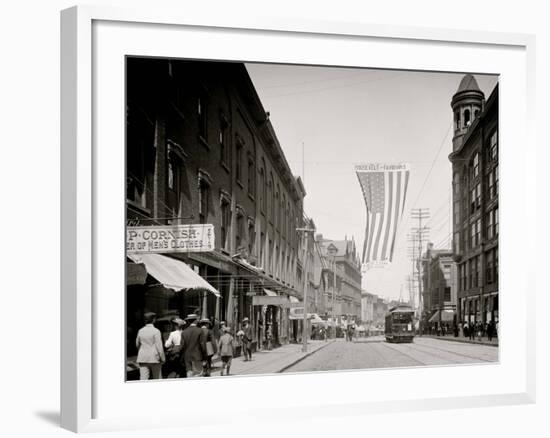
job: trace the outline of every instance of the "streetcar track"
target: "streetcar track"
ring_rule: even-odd
[[[450,350],[434,346],[423,344],[421,344],[415,343],[416,346],[420,345],[426,348],[431,349],[429,348],[436,350],[443,351],[454,355],[461,356],[486,362],[495,362],[493,361],[488,359],[484,359],[479,357],[466,354],[462,353],[458,353],[452,350]]]
[[[390,350],[394,351],[404,355],[416,362],[422,366],[430,366],[430,364],[428,364],[417,359],[411,355],[403,351],[401,351],[398,349],[390,347],[391,346],[387,343],[385,342],[381,345],[383,345]]]
[[[373,350],[379,358],[384,362],[387,362],[387,358],[375,348],[372,348],[372,352]],[[417,359],[407,354],[403,354],[406,356],[414,362],[415,362],[421,366],[422,366],[426,365]],[[385,368],[392,368],[395,366],[391,366],[387,365],[389,366],[385,366]],[[386,345],[382,342],[384,341],[379,342],[383,345]],[[391,349],[395,352],[396,350]],[[414,365],[409,365],[412,366],[416,366]]]
[[[424,350],[421,345],[415,342],[415,348],[408,345],[403,345],[403,348],[407,348],[410,352],[416,350],[424,353],[433,355],[435,357],[451,364],[461,365],[457,363],[444,356],[434,353],[430,350],[442,351],[448,354],[465,357],[469,359],[475,360],[479,362],[494,362],[489,360],[480,358],[475,356],[468,355],[461,353],[457,353],[453,351],[448,350],[424,345]],[[400,351],[399,349],[390,347],[388,344],[383,344],[395,351]]]

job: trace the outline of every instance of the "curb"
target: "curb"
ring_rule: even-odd
[[[308,357],[328,346],[336,341],[335,339],[328,341],[324,344],[322,345],[318,348],[305,354],[305,355],[295,360],[291,363],[285,366],[279,370],[274,373],[282,373],[288,369],[294,366]]]
[[[427,338],[436,339],[453,342],[457,342],[470,344],[475,345],[483,345],[497,347],[500,345],[497,343],[493,343],[481,341],[480,342],[476,341],[464,340],[455,338],[437,337],[433,336],[429,336],[423,335],[425,336],[420,336],[420,338]]]

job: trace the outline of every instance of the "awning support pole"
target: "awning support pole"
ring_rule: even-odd
[[[233,302],[234,284],[234,280],[233,276],[231,276],[229,285],[229,289],[227,303],[227,308],[226,315],[227,325],[234,328],[236,331],[237,327],[233,327],[234,323],[233,318]]]

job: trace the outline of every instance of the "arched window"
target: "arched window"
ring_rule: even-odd
[[[456,129],[460,129],[460,111],[456,111],[455,114],[455,119]]]
[[[469,125],[471,122],[471,114],[469,109],[466,109],[464,112],[464,126],[469,126]]]

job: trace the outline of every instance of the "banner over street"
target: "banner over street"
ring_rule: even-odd
[[[395,239],[398,225],[403,213],[409,177],[409,165],[405,163],[368,163],[355,166],[356,171],[365,201],[367,210],[365,238],[362,255],[362,271],[374,268],[385,267],[392,262]]]

